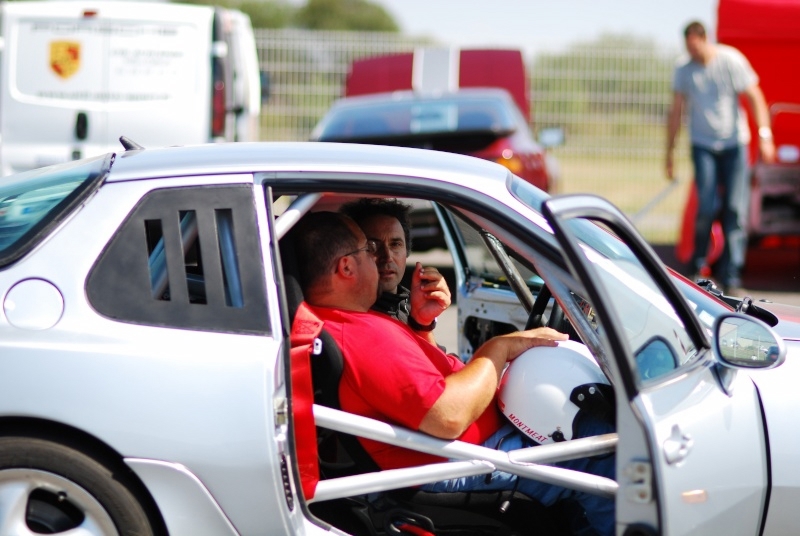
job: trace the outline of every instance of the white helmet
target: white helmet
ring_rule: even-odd
[[[497,399],[500,410],[521,432],[540,444],[569,440],[573,438],[578,414],[596,414],[602,416],[614,413],[613,389],[585,345],[572,341],[562,341],[555,347],[536,347],[529,349],[510,363],[501,380]]]

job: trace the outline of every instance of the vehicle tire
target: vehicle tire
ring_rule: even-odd
[[[116,470],[73,448],[43,439],[20,437],[0,437],[0,534],[58,534],[77,529],[87,536],[151,536],[154,532],[146,512],[131,489],[132,477],[121,470]]]

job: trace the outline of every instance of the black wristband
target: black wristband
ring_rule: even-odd
[[[437,319],[435,319],[428,325],[422,325],[417,322],[413,317],[409,315],[408,318],[408,325],[415,331],[426,332],[430,332],[436,327],[437,323]]]

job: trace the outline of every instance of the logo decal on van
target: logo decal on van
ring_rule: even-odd
[[[80,43],[72,41],[54,41],[50,43],[50,68],[55,74],[64,79],[68,78],[77,72],[80,66]]]

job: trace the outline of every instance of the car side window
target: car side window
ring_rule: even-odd
[[[468,270],[471,276],[481,278],[483,286],[499,288],[508,288],[509,284],[506,276],[491,253],[478,231],[467,223],[460,217],[453,213],[453,218],[460,234]],[[512,262],[533,292],[537,293],[544,281],[534,272],[512,257]]]
[[[115,320],[140,324],[221,332],[267,333],[269,328],[263,270],[252,190],[246,186],[158,189],[145,196],[124,222],[93,268],[87,280],[87,293],[91,304],[100,313]]]

